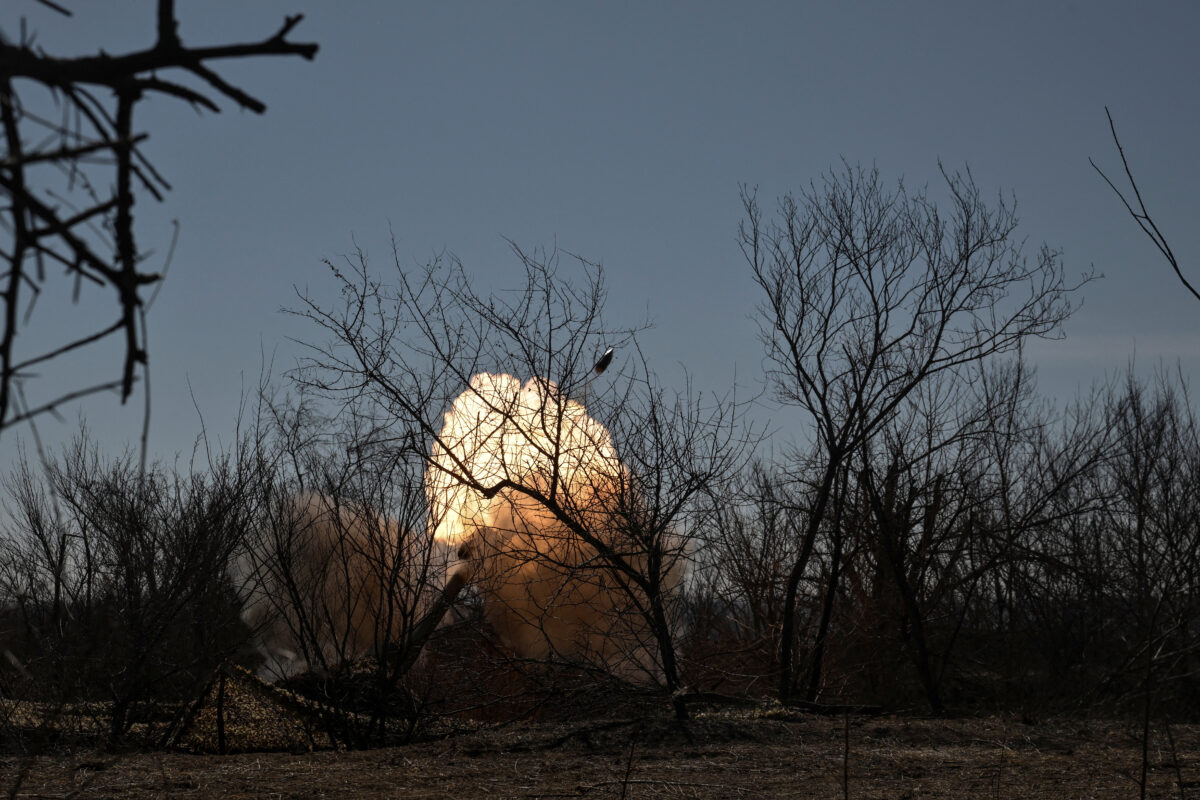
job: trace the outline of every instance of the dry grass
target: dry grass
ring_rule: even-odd
[[[523,798],[841,798],[913,798],[1130,798],[1138,795],[1141,747],[1134,726],[1099,722],[1051,722],[1035,725],[997,718],[939,720],[898,716],[871,718],[822,718],[778,711],[705,715],[683,724],[661,719],[529,725],[489,728],[432,742],[358,752],[249,753],[227,756],[156,753],[119,756],[73,753],[39,758],[33,763],[17,797],[146,798],[266,797]],[[1174,726],[1177,749],[1173,755],[1164,734],[1155,736],[1151,747],[1150,798],[1200,797],[1200,726]],[[17,757],[0,760],[0,774],[14,776],[23,765]],[[843,766],[848,766],[849,785],[843,786]],[[848,760],[844,760],[848,721]]]

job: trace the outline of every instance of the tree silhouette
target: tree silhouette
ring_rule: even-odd
[[[760,335],[767,350],[768,376],[779,399],[804,411],[811,420],[818,463],[810,507],[796,510],[805,520],[797,553],[788,574],[781,619],[779,696],[786,702],[793,692],[797,598],[842,465],[875,437],[923,387],[943,376],[961,379],[980,362],[1015,352],[1027,338],[1055,338],[1071,310],[1071,295],[1081,284],[1068,284],[1059,253],[1044,246],[1031,264],[1016,237],[1017,219],[1012,203],[1003,199],[995,207],[986,204],[969,171],[954,174],[942,169],[948,201],[940,208],[925,192],[909,193],[901,183],[893,190],[885,186],[877,170],[846,164],[797,196],[782,198],[775,223],[766,223],[754,192],[742,192],[746,215],[739,232],[741,249],[765,298],[759,310]]]

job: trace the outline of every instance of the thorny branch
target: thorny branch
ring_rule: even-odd
[[[157,0],[157,39],[152,47],[122,55],[98,54],[66,59],[47,54],[22,32],[17,42],[0,29],[0,135],[5,143],[0,162],[0,290],[3,301],[3,324],[0,333],[0,431],[75,398],[118,388],[123,402],[131,395],[140,365],[143,379],[149,378],[144,329],[138,327],[147,304],[141,289],[162,279],[162,274],[141,267],[147,256],[136,244],[133,209],[140,191],[160,200],[170,187],[140,150],[148,135],[134,130],[134,111],[139,103],[155,93],[182,99],[198,110],[220,111],[213,95],[226,97],[240,107],[262,114],[265,103],[216,74],[210,62],[223,59],[271,55],[315,57],[318,45],[287,40],[303,15],[287,16],[278,31],[257,42],[201,47],[185,47],[179,36],[174,0]],[[47,345],[18,342],[18,333],[27,324],[47,282],[47,264],[62,266],[78,300],[83,281],[114,291],[119,312],[115,321],[81,335],[66,321],[53,325],[63,339]],[[124,356],[120,378],[83,389],[68,390],[33,409],[18,408],[17,389],[34,375],[28,368],[99,341],[119,331],[124,335]],[[30,107],[43,102],[43,90],[63,113],[57,122],[34,113]],[[64,175],[67,192],[55,192],[46,179]],[[112,91],[112,98],[104,102],[92,93],[98,86]],[[55,2],[37,1],[69,17],[70,10]],[[200,87],[182,84],[177,75],[199,81]]]

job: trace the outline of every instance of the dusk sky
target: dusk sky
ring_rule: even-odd
[[[363,2],[178,0],[181,36],[187,45],[222,44],[266,38],[293,12],[306,15],[290,38],[321,45],[315,61],[263,57],[218,65],[220,74],[268,104],[261,117],[222,101],[223,114],[198,113],[172,98],[142,102],[134,125],[151,135],[144,151],[173,187],[162,205],[142,196],[136,211],[138,243],[161,261],[177,218],[182,228],[169,275],[149,314],[152,393],[151,455],[169,461],[190,454],[202,413],[211,438],[230,445],[241,397],[256,388],[265,353],[279,381],[317,329],[280,311],[297,305],[297,289],[334,303],[338,291],[321,259],[338,260],[360,245],[381,275],[392,269],[391,235],[404,266],[418,266],[440,250],[455,254],[485,288],[515,288],[522,275],[504,237],[528,249],[556,246],[602,264],[610,291],[606,315],[616,324],[654,323],[641,341],[652,366],[668,385],[681,386],[686,371],[699,391],[751,395],[761,388],[763,351],[752,315],[759,296],[737,246],[740,184],[755,186],[766,208],[845,161],[877,166],[888,181],[937,190],[939,158],[951,171],[968,165],[985,196],[1014,195],[1029,258],[1044,243],[1062,250],[1069,277],[1096,269],[1063,340],[1029,348],[1041,390],[1060,403],[1136,360],[1140,371],[1181,363],[1185,376],[1200,369],[1200,308],[1087,161],[1090,155],[1115,178],[1121,168],[1104,113],[1108,105],[1149,209],[1194,284],[1200,281],[1200,5],[1195,2],[677,2]],[[76,15],[67,20],[31,0],[9,0],[0,16],[0,29],[15,37],[23,15],[49,55],[72,56],[140,49],[154,42],[154,2],[67,2]],[[79,414],[106,447],[137,443],[143,414],[140,395],[125,408],[103,394],[38,423],[44,441],[61,443],[75,433]],[[30,337],[57,315],[113,314],[108,294],[72,307],[67,293],[42,299]],[[121,352],[115,346],[71,367],[70,381],[82,385],[118,376]],[[0,460],[8,463],[25,431],[0,438]],[[29,385],[31,404],[58,385]],[[764,419],[780,418],[765,400],[756,411]]]

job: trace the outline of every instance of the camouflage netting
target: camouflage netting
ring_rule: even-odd
[[[268,684],[243,668],[231,667],[216,678],[193,707],[171,742],[174,746],[195,752],[208,753],[221,752],[222,726],[225,752],[269,750],[303,751],[316,749],[325,743],[326,737],[320,733],[322,716],[331,713],[316,704],[301,697]]]

